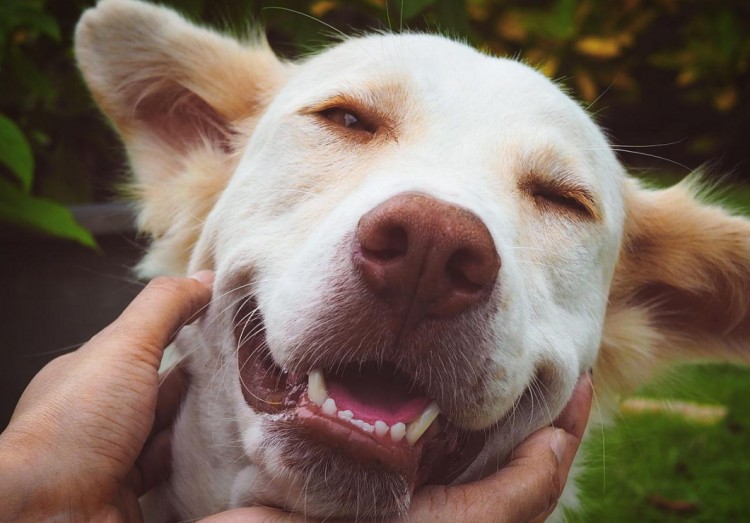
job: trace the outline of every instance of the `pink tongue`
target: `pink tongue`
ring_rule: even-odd
[[[382,384],[378,387],[366,380],[356,385],[351,383],[343,384],[332,379],[327,382],[328,395],[333,398],[339,411],[344,410],[351,410],[355,418],[372,424],[379,420],[384,422],[390,426],[398,422],[407,423],[415,419],[422,413],[429,403],[429,399],[425,397],[411,397],[397,387]]]

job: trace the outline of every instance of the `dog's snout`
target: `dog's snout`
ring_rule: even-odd
[[[367,286],[377,297],[385,301],[400,315],[413,324],[425,317],[445,317],[454,316],[487,297],[494,286],[501,263],[492,238],[484,223],[475,215],[467,210],[429,196],[413,193],[406,193],[391,198],[363,216],[357,227],[356,261]]]

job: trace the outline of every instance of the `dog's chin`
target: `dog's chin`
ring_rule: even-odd
[[[290,506],[285,508],[304,511],[307,516],[364,519],[381,518],[394,515],[404,515],[409,506],[412,490],[412,486],[406,476],[398,472],[387,464],[376,459],[356,455],[354,447],[336,444],[329,440],[318,430],[297,423],[294,419],[277,421],[267,428],[266,435],[273,444],[280,458],[278,465],[296,479],[295,483],[305,486],[297,502],[303,501],[304,507]]]
[[[324,371],[307,369],[288,373],[276,364],[266,345],[261,316],[252,304],[246,304],[236,317],[246,318],[234,327],[239,346],[238,357],[240,384],[246,403],[263,418],[266,451],[278,457],[278,470],[265,472],[277,476],[281,471],[293,481],[302,485],[306,515],[321,517],[379,518],[406,514],[413,491],[423,484],[448,484],[460,475],[475,459],[484,446],[489,431],[463,430],[437,411],[437,403],[420,391],[413,381],[392,363],[367,361],[327,366]]]

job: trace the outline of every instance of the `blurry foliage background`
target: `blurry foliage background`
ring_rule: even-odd
[[[735,181],[750,181],[746,152],[750,135],[750,73],[750,2],[743,0],[707,1],[701,0],[465,0],[356,0],[352,1],[290,0],[261,1],[241,0],[163,0],[191,18],[221,28],[246,28],[249,20],[258,20],[265,26],[273,47],[288,58],[331,43],[332,27],[347,34],[372,28],[438,31],[464,39],[491,53],[520,57],[563,84],[587,106],[621,150],[621,159],[630,167],[651,167],[673,175],[712,161],[715,172],[733,172]],[[86,0],[1,0],[0,5],[0,225],[40,231],[92,245],[92,237],[75,224],[64,205],[113,199],[116,182],[124,173],[125,158],[115,136],[93,105],[76,69],[71,49],[73,29],[82,10],[94,3]]]

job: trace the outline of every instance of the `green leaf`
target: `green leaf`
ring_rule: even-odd
[[[7,32],[20,28],[40,34],[44,34],[56,42],[61,42],[61,32],[59,24],[54,17],[45,10],[44,2],[34,2],[30,0],[23,0],[19,1],[9,0],[4,0],[0,5],[0,18],[3,22],[2,24]]]
[[[719,51],[726,64],[730,62],[739,46],[742,34],[740,29],[731,10],[725,8],[718,13],[714,21],[714,28]]]
[[[70,212],[65,206],[49,200],[32,196],[18,190],[15,185],[0,178],[0,223],[6,223],[56,237],[75,241],[87,247],[96,248],[97,244],[90,232],[77,223]]]
[[[465,38],[471,42],[477,41],[471,28],[466,7],[464,1],[448,0],[440,0],[437,5],[436,13],[438,22],[443,30],[449,30],[448,34],[454,37],[457,36]]]
[[[24,192],[29,192],[31,188],[33,177],[34,160],[31,148],[27,140],[21,131],[12,120],[0,114],[0,162],[6,165],[15,176],[19,182]]]
[[[51,80],[40,68],[33,58],[25,53],[19,48],[12,48],[6,58],[6,71],[9,77],[26,91],[22,104],[26,105],[25,109],[29,110],[28,104],[34,104],[39,102],[49,104],[53,103],[58,92],[56,87]]]
[[[575,19],[575,12],[578,4],[577,0],[557,0],[551,12],[552,16],[550,20],[550,28],[556,37],[567,40],[574,37],[576,32]]]
[[[402,0],[395,0],[392,4],[401,11],[401,16],[404,21],[407,21],[419,14],[428,7],[434,4],[437,0]]]
[[[18,16],[18,25],[23,26],[29,29],[45,35],[58,43],[61,39],[61,32],[57,21],[49,14],[41,10],[41,8],[34,8],[29,6],[19,11]]]

